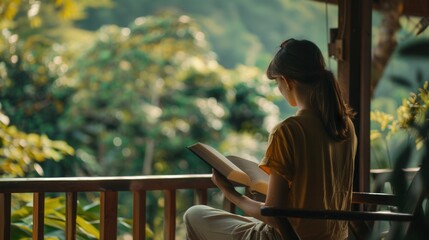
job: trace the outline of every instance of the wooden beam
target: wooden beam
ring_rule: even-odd
[[[425,0],[407,0],[403,1],[403,14],[408,16],[423,17],[429,17],[429,1]],[[331,4],[340,5],[343,0],[340,1],[336,0],[314,0],[312,1]],[[374,0],[370,2],[371,5],[373,10],[380,10],[380,1],[378,0]]]
[[[371,33],[372,13],[371,0],[363,0],[357,1],[349,0],[339,1],[339,19],[338,24],[339,28],[337,38],[342,43],[343,57],[343,61],[338,61],[338,78],[342,87],[345,92],[345,97],[351,106],[357,113],[354,123],[359,142],[355,168],[354,191],[369,191],[370,146],[370,141],[369,137],[370,131],[370,108],[371,52]]]
[[[404,3],[404,13],[405,15],[418,16],[429,17],[429,1],[425,0],[412,0],[414,1],[405,0]]]
[[[88,192],[117,191],[132,190],[130,191],[145,190],[149,191],[154,190],[160,190],[214,188],[217,186],[211,181],[211,174],[190,174],[186,175],[156,175],[144,176],[90,177],[71,177],[49,178],[0,178],[0,192],[8,192],[19,193],[32,192],[36,189],[45,192],[62,192],[66,189],[70,191]]]

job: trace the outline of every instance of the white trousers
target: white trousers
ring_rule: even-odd
[[[278,233],[270,226],[254,218],[233,214],[226,211],[214,208],[204,205],[196,205],[187,210],[184,215],[184,220],[186,227],[188,240],[269,240],[276,240],[281,239]]]

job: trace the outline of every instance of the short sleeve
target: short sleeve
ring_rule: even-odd
[[[284,123],[279,126],[275,128],[273,132],[270,135],[268,142],[268,147],[264,156],[259,166],[264,171],[269,174],[274,171],[281,176],[285,178],[288,182],[292,182],[293,178],[294,168],[293,158],[294,152],[294,139],[290,130],[290,126]]]

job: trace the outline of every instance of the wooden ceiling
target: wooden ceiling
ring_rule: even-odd
[[[429,1],[427,0],[403,0],[404,6],[404,15],[413,16],[425,17],[429,17]],[[338,1],[342,1],[340,0],[313,0],[315,1],[322,2],[326,2],[332,4],[338,4]],[[373,0],[373,8],[376,10],[380,9],[379,6],[380,0]]]

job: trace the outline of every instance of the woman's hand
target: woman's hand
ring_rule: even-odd
[[[249,198],[245,195],[242,194],[235,190],[234,185],[224,176],[217,171],[213,169],[212,179],[213,183],[219,188],[227,199],[233,204],[245,212],[247,216],[250,216],[264,221],[260,213],[260,208],[262,203]]]
[[[226,177],[221,174],[217,171],[213,169],[212,180],[215,185],[224,193],[227,198],[229,194],[238,194],[234,187],[230,181],[226,179]]]

